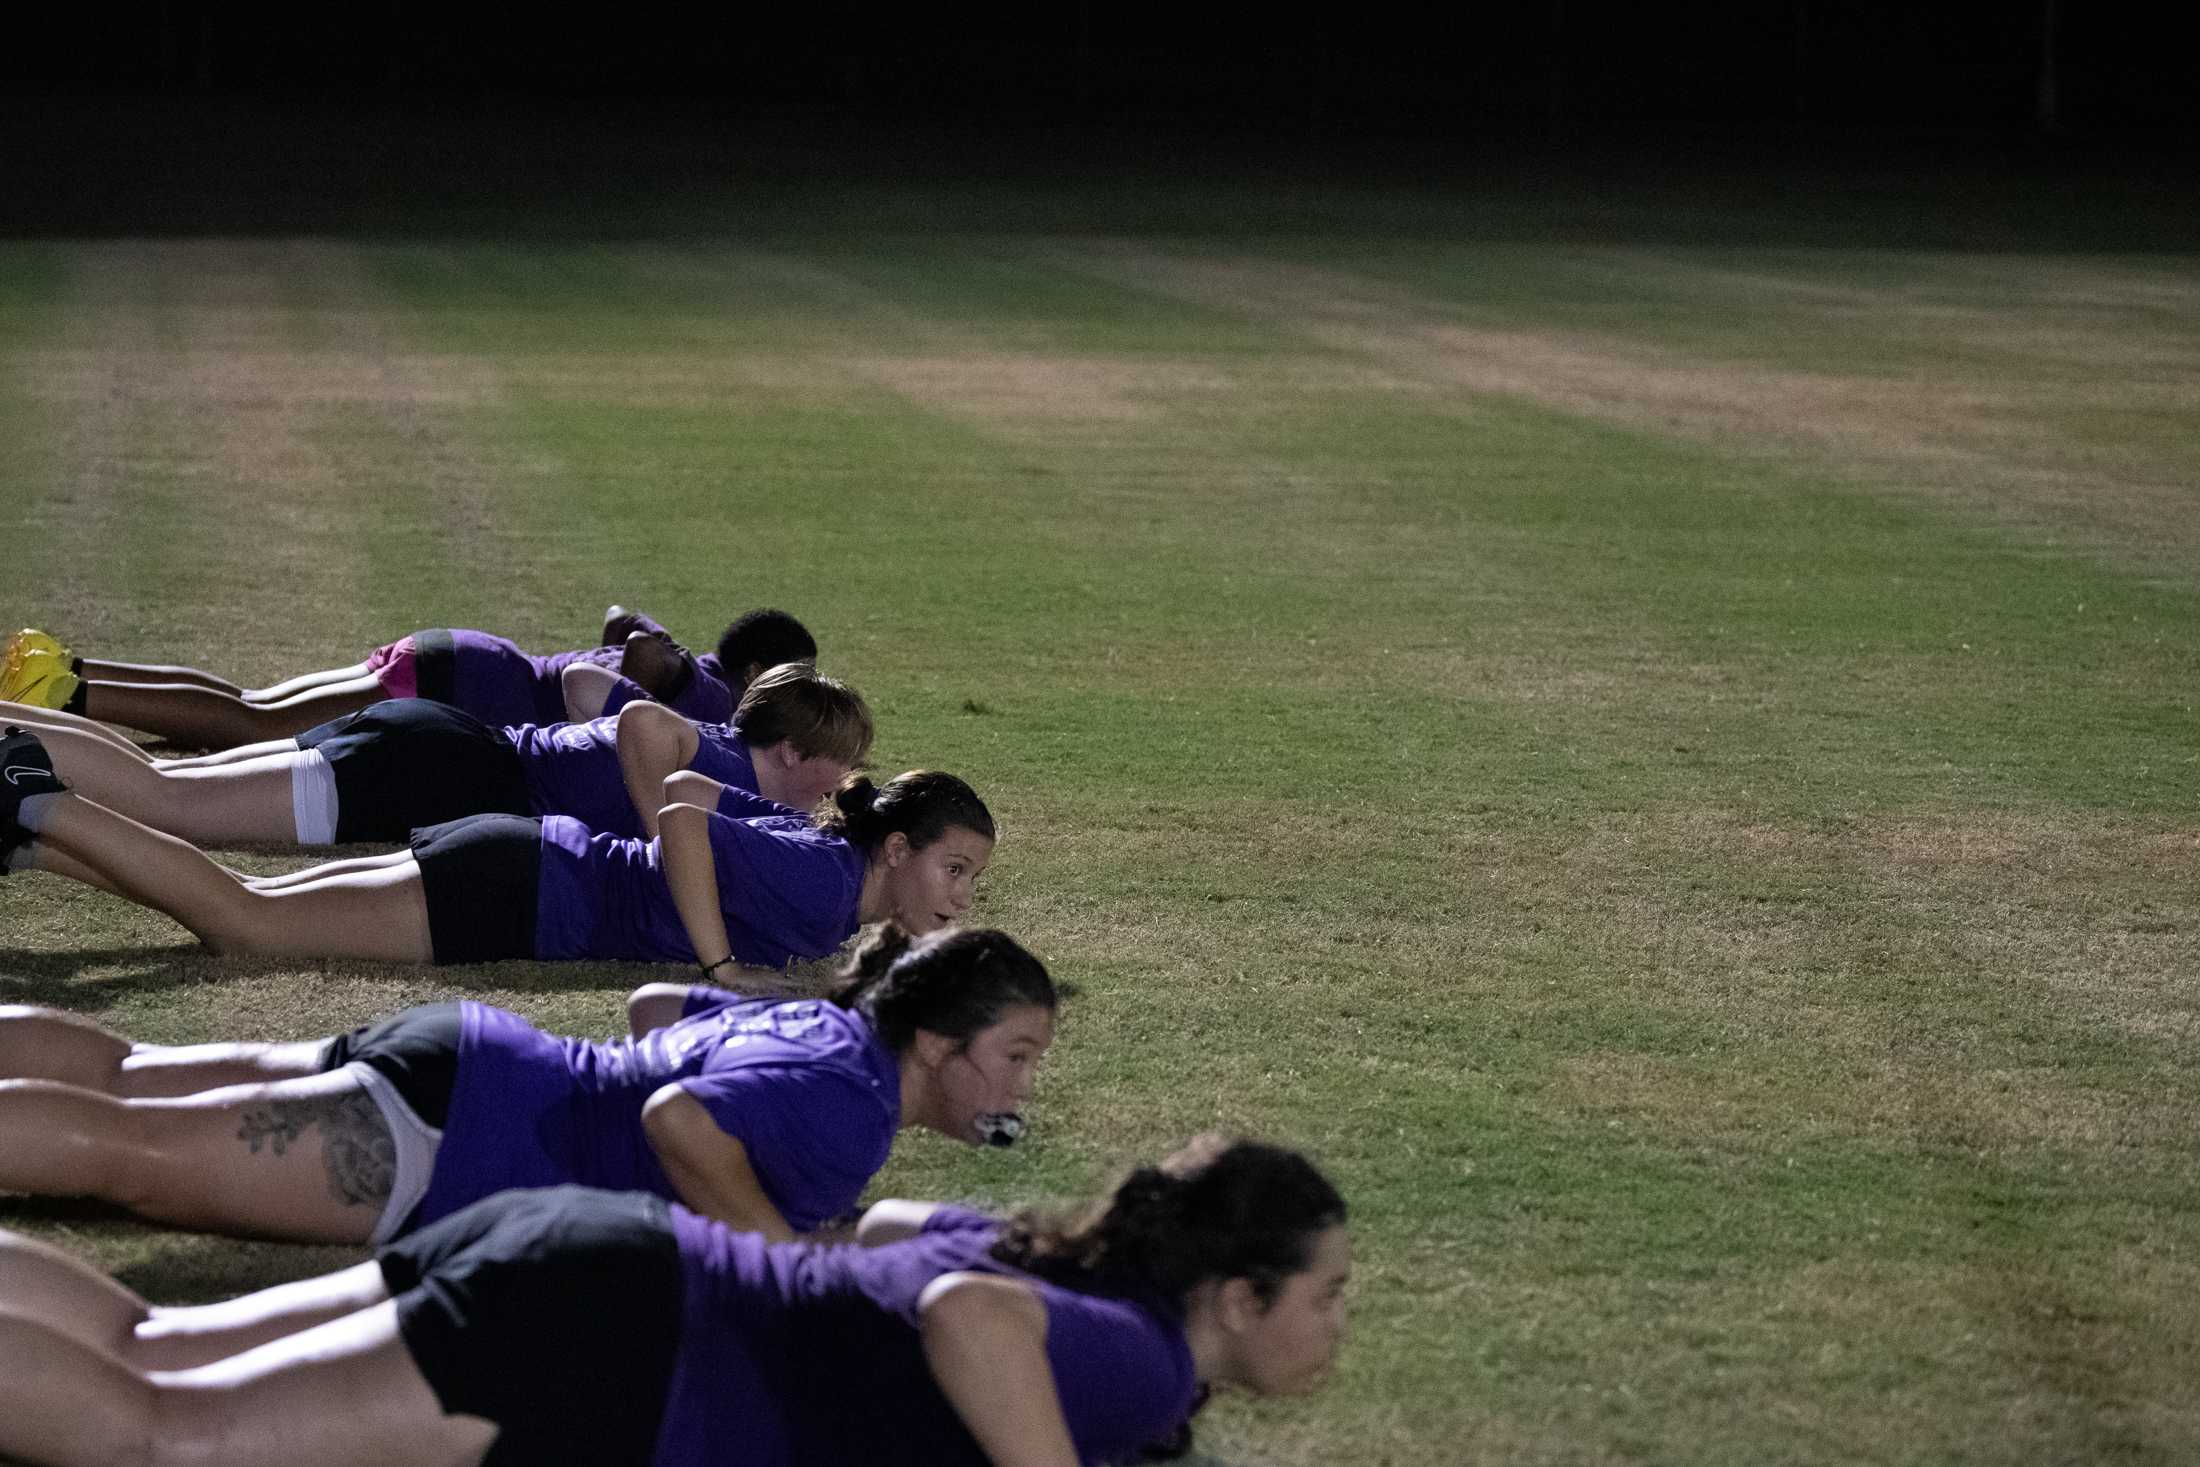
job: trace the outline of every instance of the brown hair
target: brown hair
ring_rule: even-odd
[[[839,835],[854,845],[869,850],[896,832],[904,834],[913,849],[926,848],[952,828],[968,829],[990,840],[995,837],[995,826],[987,806],[967,783],[949,773],[922,770],[905,772],[880,787],[865,775],[850,774],[828,798],[814,818],[819,829]]]
[[[848,765],[860,765],[868,754],[874,735],[872,718],[862,697],[845,683],[818,672],[806,662],[786,662],[760,673],[743,693],[731,719],[734,728],[752,749],[789,742],[802,758],[829,758]]]

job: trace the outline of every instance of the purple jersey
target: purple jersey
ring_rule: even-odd
[[[767,968],[829,955],[854,933],[865,868],[865,854],[839,835],[819,830],[803,816],[749,793],[728,788],[707,828],[721,906],[733,955],[743,963]],[[556,815],[543,817],[535,957],[552,960],[585,958],[690,963],[699,962],[679,917],[662,866],[662,842],[595,833],[574,818]]]
[[[868,1180],[885,1162],[900,1120],[899,1063],[860,1015],[820,1000],[742,1000],[712,1008],[637,1039],[596,1042],[543,1034],[512,1013],[465,1001],[450,1106],[428,1191],[409,1226],[423,1225],[500,1190],[570,1183],[677,1197],[641,1127],[642,1106],[657,1090],[674,1083],[704,1106],[720,1129],[741,1142],[766,1195],[792,1228],[805,1232],[854,1206]]]
[[[524,724],[502,730],[520,755],[530,799],[536,813],[570,815],[597,833],[640,838],[643,832],[640,818],[624,782],[616,750],[616,716],[607,716],[582,723]],[[747,746],[728,725],[698,726],[698,751],[687,767],[726,785],[752,793],[756,792],[755,768]]]
[[[931,1377],[922,1352],[915,1307],[925,1287],[945,1273],[973,1270],[1021,1277],[988,1256],[998,1225],[974,1214],[943,1208],[916,1238],[878,1248],[766,1245],[758,1234],[738,1234],[676,1207],[671,1212],[686,1282],[682,1334],[653,1461],[660,1467],[690,1467],[735,1459],[759,1467],[802,1462],[982,1466],[987,1460]],[[1198,1382],[1180,1322],[1126,1300],[1090,1295],[1027,1279],[1045,1304],[1047,1354],[1062,1411],[1082,1464],[1128,1461],[1140,1447],[1170,1435],[1191,1411]],[[854,1382],[861,1408],[851,1410]]]
[[[624,649],[607,647],[542,655],[529,654],[508,639],[477,630],[450,629],[453,651],[451,702],[494,727],[563,721],[565,708],[560,676],[565,666],[577,661],[590,661],[616,670]]]
[[[449,629],[453,644],[452,703],[494,727],[557,723],[567,719],[561,674],[571,663],[586,662],[618,672],[624,656],[624,646],[606,646],[540,655],[527,653],[511,640],[475,629]],[[696,657],[682,650],[687,674],[675,696],[662,701],[697,722],[723,722],[731,718],[737,700],[714,653]],[[649,697],[639,686],[623,678],[602,711],[614,714],[623,703]],[[639,629],[670,638],[665,629],[646,616],[632,614]]]
[[[659,700],[695,722],[708,724],[728,722],[732,716],[740,694],[722,678],[716,654],[705,654],[689,660],[689,675],[673,696]],[[605,714],[615,713],[628,702],[650,700],[650,695],[631,679],[620,676],[608,694],[602,710]]]

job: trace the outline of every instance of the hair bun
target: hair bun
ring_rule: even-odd
[[[878,790],[870,778],[860,774],[852,774],[835,790],[832,797],[835,805],[844,815],[853,819],[870,814],[875,806]]]

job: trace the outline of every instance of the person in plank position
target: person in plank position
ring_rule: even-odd
[[[0,1009],[0,1192],[98,1196],[161,1222],[207,1231],[323,1242],[385,1242],[506,1188],[574,1183],[654,1193],[733,1226],[785,1241],[851,1209],[902,1129],[919,1126],[971,1144],[1006,1144],[1020,1133],[1038,1062],[1052,1042],[1058,997],[1043,965],[1005,933],[951,928],[916,939],[890,925],[874,931],[828,999],[751,999],[715,988],[648,985],[629,998],[631,1038],[601,1043],[544,1034],[514,1014],[471,1001],[420,1006],[335,1038],[286,1044],[138,1045],[78,1017],[33,1007]]]
[[[724,722],[751,676],[769,666],[817,658],[816,641],[795,617],[773,608],[751,611],[728,626],[714,653],[693,656],[647,615],[608,607],[599,646],[537,656],[499,635],[468,629],[425,629],[378,648],[357,664],[311,672],[262,689],[248,689],[198,668],[81,658],[43,632],[25,628],[0,649],[0,700],[64,711],[200,748],[219,750],[290,737],[388,698],[424,697],[463,709],[491,727],[582,721],[613,711],[631,698],[652,697],[701,722]]]
[[[831,954],[861,926],[891,918],[917,935],[950,923],[966,911],[995,845],[992,815],[966,782],[939,771],[909,771],[880,787],[863,775],[850,775],[812,819],[689,770],[664,779],[657,836],[647,840],[598,834],[571,817],[476,816],[414,831],[408,851],[330,863],[275,877],[247,879],[191,846],[68,791],[35,736],[17,729],[0,738],[0,871],[42,870],[107,890],[172,916],[215,952],[424,963],[597,959],[775,967]]]
[[[799,1463],[861,1463],[868,1467],[1097,1467],[1179,1434],[1206,1387],[1284,1396],[1314,1390],[1329,1374],[1344,1333],[1351,1250],[1342,1197],[1305,1158],[1276,1146],[1203,1137],[1156,1166],[1140,1168],[1081,1214],[996,1221],[958,1208],[882,1202],[864,1216],[857,1247],[778,1243],[724,1228],[659,1198],[567,1188],[502,1193],[380,1249],[375,1259],[335,1273],[201,1308],[158,1308],[56,1249],[0,1234],[0,1454],[45,1467],[217,1461],[228,1467],[521,1464],[789,1467]]]
[[[10,710],[9,720],[35,733],[60,778],[76,792],[123,815],[194,843],[339,844],[406,841],[412,830],[477,814],[569,815],[601,834],[654,837],[664,778],[684,768],[799,812],[813,807],[867,757],[874,732],[868,708],[854,690],[798,661],[762,671],[748,685],[729,722],[699,726],[663,704],[638,700],[589,722],[492,728],[459,709],[426,699],[390,699],[287,739],[248,745],[213,758],[158,760],[104,726],[65,712]]]

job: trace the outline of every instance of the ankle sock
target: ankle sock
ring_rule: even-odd
[[[55,792],[25,796],[19,803],[16,814],[16,823],[24,830],[36,832],[42,829],[44,822],[55,803],[61,796]]]

